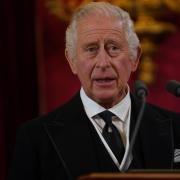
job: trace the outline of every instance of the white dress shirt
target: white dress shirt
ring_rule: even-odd
[[[125,97],[117,104],[108,110],[115,114],[117,117],[113,116],[115,117],[112,120],[112,122],[120,132],[123,142],[125,146],[125,153],[121,163],[120,165],[118,161],[108,145],[106,141],[102,135],[102,130],[105,124],[104,120],[100,118],[98,114],[105,110],[107,110],[106,109],[88,97],[82,87],[80,91],[80,96],[86,113],[98,134],[105,147],[112,159],[119,169],[120,170],[125,167],[128,168],[132,160],[132,153],[128,158],[128,159],[125,165],[124,163],[128,152],[129,146],[129,142],[130,124],[131,104],[129,89],[129,87],[128,86],[128,91]]]

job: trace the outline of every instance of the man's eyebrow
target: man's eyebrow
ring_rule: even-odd
[[[93,41],[95,42],[87,42],[83,44],[83,47],[91,46],[95,46],[96,45],[97,46],[98,45],[98,41]]]
[[[116,45],[120,45],[121,43],[121,41],[120,40],[112,39],[109,39],[105,40],[105,43],[111,43]]]
[[[94,31],[99,31],[103,30],[108,31],[113,31],[118,33],[122,33],[121,30],[113,28],[112,29],[110,28],[100,28],[98,29],[94,29],[81,32],[81,34],[88,33],[92,34],[90,33],[95,34],[93,32],[97,33]],[[101,32],[100,31],[100,33],[101,33]]]
[[[105,43],[118,43],[116,40],[112,39],[109,39],[105,40]]]

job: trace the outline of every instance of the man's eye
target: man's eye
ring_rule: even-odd
[[[106,49],[109,55],[112,56],[117,56],[119,54],[120,50],[120,49],[117,45],[111,44],[110,44],[106,46]]]
[[[86,51],[91,53],[96,52],[98,48],[95,46],[91,47],[87,47],[86,50]]]
[[[108,47],[109,51],[113,51],[111,52],[119,50],[119,48],[115,46],[110,46],[109,49]]]

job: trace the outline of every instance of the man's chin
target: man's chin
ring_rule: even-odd
[[[114,99],[118,94],[118,92],[111,90],[97,90],[94,94],[95,98],[96,96],[98,100],[99,99],[105,100],[108,99],[106,100],[110,99]]]
[[[97,98],[93,99],[97,102],[99,102],[97,103],[106,108],[110,108],[111,107],[116,103],[117,100],[118,99],[113,96],[102,95],[100,96],[101,95],[95,97]]]

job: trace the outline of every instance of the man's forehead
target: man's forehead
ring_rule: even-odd
[[[102,16],[102,13],[100,16],[96,15],[83,17],[83,18],[78,21],[77,25],[77,29],[79,33],[89,33],[97,31],[112,31],[121,32],[123,28],[123,23],[116,17]]]
[[[100,34],[101,35],[110,34],[108,33],[116,35],[117,34],[118,35],[122,34],[122,29],[120,28],[94,28],[96,29],[85,30],[85,29],[79,32],[79,35],[86,35],[84,36],[97,35],[95,34],[99,35]]]

